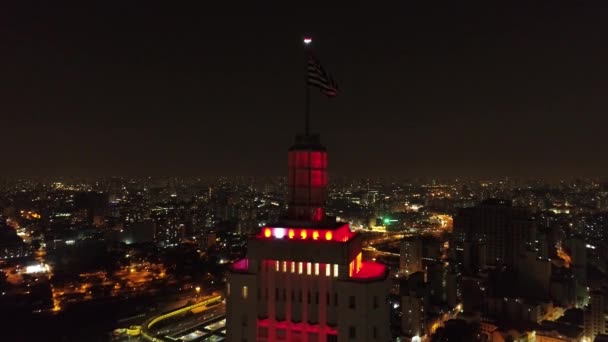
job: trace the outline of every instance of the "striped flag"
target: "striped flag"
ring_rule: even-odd
[[[336,83],[325,71],[318,60],[314,56],[310,55],[308,60],[308,64],[307,68],[308,72],[308,84],[319,88],[323,94],[329,97],[337,96],[338,87]]]

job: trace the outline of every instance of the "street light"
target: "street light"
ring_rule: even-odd
[[[199,287],[198,285],[195,289],[197,296],[198,297],[200,293],[201,289],[200,285]]]

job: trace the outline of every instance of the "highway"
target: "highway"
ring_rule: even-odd
[[[222,317],[225,313],[224,303],[216,304],[221,300],[221,296],[210,296],[196,303],[149,319],[144,322],[141,327],[141,334],[144,340],[155,342],[171,341],[171,339],[164,336],[173,337],[184,332],[189,332],[213,319]],[[165,323],[169,323],[158,330],[154,328]],[[200,312],[193,314],[193,310],[199,310],[202,308]]]

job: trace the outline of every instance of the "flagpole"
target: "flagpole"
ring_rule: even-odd
[[[310,88],[308,82],[308,61],[310,52],[309,51],[309,46],[312,41],[312,38],[305,37],[303,41],[304,42],[305,60],[305,118],[305,136],[309,137],[310,133]]]

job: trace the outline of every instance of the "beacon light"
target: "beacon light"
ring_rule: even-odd
[[[319,232],[318,231],[314,231],[312,235],[313,239],[314,240],[318,240],[319,236]]]
[[[294,229],[289,229],[288,234],[289,239],[293,239],[295,235],[295,233]]]
[[[269,228],[265,228],[264,231],[264,236],[267,238],[271,237],[272,233],[271,229]]]
[[[329,241],[332,240],[332,233],[331,231],[327,231],[325,234],[325,239]]]
[[[309,45],[312,41],[312,38],[308,37],[305,37],[303,40],[303,41],[305,45]]]
[[[274,228],[273,234],[275,238],[280,239],[281,239],[285,236],[286,232],[285,228]]]

